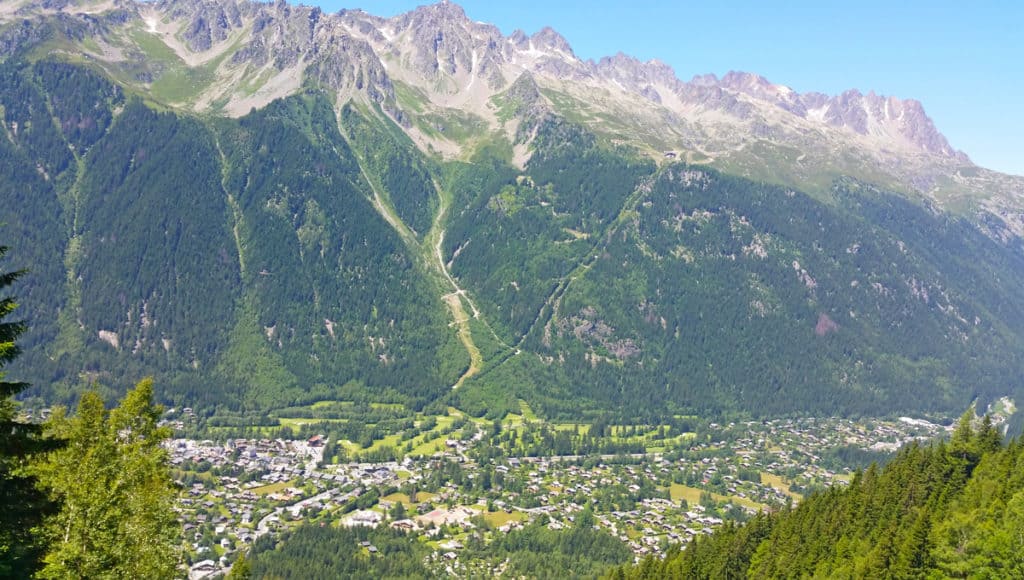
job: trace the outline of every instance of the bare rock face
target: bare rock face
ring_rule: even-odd
[[[505,93],[506,97],[513,105],[513,114],[520,116],[541,105],[543,99],[539,88],[533,75],[528,72],[525,72],[517,78]]]
[[[155,6],[174,19],[187,22],[181,37],[189,49],[197,53],[209,50],[251,22],[249,38],[232,57],[233,64],[271,65],[278,70],[302,66],[307,80],[340,92],[364,94],[399,117],[391,76],[381,57],[401,68],[403,81],[426,84],[425,90],[454,96],[471,90],[491,95],[503,92],[526,71],[534,83],[556,82],[613,87],[655,105],[674,107],[665,119],[711,115],[721,131],[730,118],[740,124],[726,140],[735,144],[743,137],[784,142],[815,124],[860,137],[860,146],[875,143],[879,151],[915,151],[954,163],[970,163],[964,154],[953,149],[927,116],[920,103],[851,90],[836,96],[797,92],[755,74],[732,71],[720,78],[708,74],[680,82],[671,67],[656,60],[644,62],[621,53],[591,62],[579,61],[566,39],[549,27],[530,35],[518,30],[506,37],[493,25],[471,21],[459,5],[447,1],[425,6],[387,20],[355,9],[328,16],[319,9],[292,5],[282,0],[272,4],[235,0],[161,0]]]
[[[862,96],[858,90],[849,90],[831,100],[827,108],[824,119],[832,126],[848,128],[859,134],[863,135],[867,133],[867,111],[863,108]]]
[[[643,62],[620,52],[614,56],[602,58],[593,65],[594,73],[598,76],[611,81],[626,89],[657,103],[662,101],[661,96],[656,87],[661,86],[673,92],[680,90],[681,85],[672,68],[666,64],[656,60]]]
[[[504,79],[500,74],[503,59],[502,48],[505,39],[496,27],[470,21],[458,5],[448,2],[442,2],[431,6],[423,6],[409,13],[397,17],[389,23],[395,31],[406,39],[406,44],[400,49],[409,68],[424,78],[469,78],[473,76],[484,78],[491,86],[504,84]]]
[[[253,107],[312,85],[334,91],[340,101],[359,97],[378,104],[407,129],[414,125],[396,102],[394,80],[412,88],[429,99],[428,107],[464,109],[497,124],[486,104],[501,96],[517,102],[518,142],[523,145],[532,123],[555,109],[540,96],[540,89],[563,92],[595,109],[594,124],[604,117],[631,124],[638,142],[654,134],[675,149],[700,152],[707,159],[728,159],[749,167],[777,162],[772,156],[760,157],[756,151],[773,147],[799,152],[806,165],[796,170],[794,186],[811,169],[843,175],[860,163],[868,174],[892,176],[892,182],[927,193],[950,182],[984,193],[995,187],[1011,199],[1020,198],[1019,183],[986,173],[958,173],[959,166],[973,167],[965,154],[954,149],[926,114],[920,102],[852,90],[833,96],[815,92],[799,93],[756,74],[732,71],[719,78],[709,73],[682,82],[669,65],[655,60],[645,62],[621,53],[594,61],[580,61],[565,38],[549,27],[530,35],[518,30],[506,37],[495,26],[470,20],[460,6],[446,0],[391,18],[376,17],[361,10],[343,10],[335,14],[281,0],[270,2],[247,0],[111,0],[113,10],[97,14],[95,3],[82,0],[32,0],[14,10],[0,11],[0,56],[8,56],[48,34],[102,38],[118,25],[146,16],[146,23],[161,22],[158,35],[168,40],[186,61],[207,63],[222,52],[228,55],[209,94],[195,103],[223,102],[241,82],[271,85]],[[153,81],[160,70],[131,73],[141,82]],[[25,23],[47,19],[47,27]],[[999,211],[1019,205],[1008,200]],[[593,103],[588,95],[603,95]],[[764,147],[747,148],[757,141]]]
[[[161,0],[157,5],[158,10],[166,13],[175,19],[184,19],[189,22],[182,34],[182,38],[189,49],[195,52],[202,52],[208,50],[217,43],[225,40],[232,31],[243,26],[243,11],[250,11],[255,8],[247,3],[239,3],[235,1],[203,0]]]
[[[22,48],[39,42],[47,36],[47,31],[36,22],[26,19],[20,21],[0,30],[0,58],[5,59],[14,55],[19,52]]]
[[[800,117],[806,117],[807,109],[800,95],[787,87],[773,84],[762,76],[750,73],[731,71],[720,80],[719,85],[730,90],[753,97]]]
[[[386,72],[370,45],[366,42],[335,30],[322,30],[317,36],[329,50],[315,50],[310,54],[311,62],[306,71],[307,78],[311,79],[322,85],[338,91],[345,90],[364,92],[375,102],[383,103],[394,98],[394,89]]]
[[[574,52],[566,39],[552,28],[548,27],[544,27],[529,38],[535,48],[560,53],[572,59],[576,59]]]
[[[927,116],[921,103],[912,99],[901,101],[891,98],[892,110],[899,110],[900,114],[898,118],[902,134],[925,150],[935,154],[952,157],[962,162],[969,163],[969,158],[962,152],[953,149],[946,139],[938,130],[931,119]]]
[[[530,72],[523,72],[499,98],[509,106],[513,116],[520,120],[514,143],[519,144],[528,142],[535,130],[552,112],[551,108],[542,95],[534,77]]]

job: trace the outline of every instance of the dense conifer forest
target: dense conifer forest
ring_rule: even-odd
[[[424,155],[399,128],[372,109],[350,104],[335,112],[327,94],[314,87],[237,119],[203,118],[170,111],[125,92],[91,67],[45,59],[28,62],[12,58],[0,63],[0,97],[6,138],[0,140],[0,162],[6,174],[0,220],[20,246],[13,265],[34,271],[19,294],[31,325],[15,368],[34,384],[26,396],[74,404],[83,387],[99,380],[109,401],[142,376],[154,375],[160,401],[199,409],[202,415],[259,417],[276,410],[324,401],[388,400],[417,412],[429,405],[450,405],[493,418],[518,409],[521,398],[548,418],[708,414],[955,414],[976,397],[982,403],[1016,392],[1024,340],[1024,253],[929,205],[851,180],[838,180],[828,192],[812,195],[676,162],[659,165],[638,152],[606,141],[552,112],[533,119],[532,155],[524,168],[515,168],[500,142],[480,147],[471,159],[442,162]],[[458,284],[470,319],[456,324],[444,297]]]

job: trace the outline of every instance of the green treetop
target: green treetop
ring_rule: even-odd
[[[168,428],[157,426],[162,409],[153,403],[152,379],[145,379],[129,392],[118,407],[108,413],[99,394],[91,390],[81,397],[76,416],[68,418],[58,411],[48,426],[53,435],[68,441],[67,447],[52,453],[36,467],[41,484],[61,506],[59,513],[47,519],[43,530],[50,543],[40,575],[45,578],[165,578],[173,576],[179,560],[179,526],[172,509],[176,493],[167,466],[167,453],[160,443],[170,435]]]

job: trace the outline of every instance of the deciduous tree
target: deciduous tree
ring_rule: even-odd
[[[173,576],[179,559],[179,526],[172,509],[176,492],[168,468],[166,451],[160,443],[170,435],[169,429],[157,425],[162,408],[154,404],[152,379],[145,379],[127,394],[119,406],[108,413],[99,394],[91,390],[82,396],[75,416],[69,418],[59,411],[47,426],[53,435],[67,440],[67,447],[51,453],[34,468],[42,485],[60,506],[60,511],[46,520],[43,531],[50,543],[40,575],[45,578],[165,578]]]

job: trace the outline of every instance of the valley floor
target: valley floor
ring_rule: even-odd
[[[395,440],[395,459],[377,462],[340,460],[332,451],[340,448],[357,458],[360,446],[350,441],[329,441],[319,434],[306,437],[316,426],[302,424],[302,439],[232,437],[214,433],[210,439],[180,438],[169,442],[173,466],[183,489],[179,505],[192,579],[223,572],[246,547],[266,535],[276,536],[302,525],[389,527],[409,532],[409,540],[430,548],[425,565],[438,574],[461,576],[496,575],[504,571],[503,562],[467,545],[486,546],[504,534],[537,523],[551,530],[567,530],[588,505],[598,527],[626,545],[635,557],[660,553],[731,520],[742,521],[761,510],[774,510],[801,499],[806,492],[846,483],[853,471],[871,460],[884,459],[902,443],[941,436],[947,428],[925,421],[907,419],[862,421],[811,419],[702,425],[696,432],[675,434],[661,426],[605,426],[595,437],[621,442],[644,441],[636,452],[566,455],[532,444],[547,437],[586,437],[590,425],[548,424],[530,418],[526,407],[523,414],[499,423],[470,420],[451,408],[447,416],[417,419],[433,424],[423,440],[410,440],[403,454]],[[188,427],[188,415],[171,421],[179,429]],[[362,548],[370,558],[377,549],[368,541]]]

